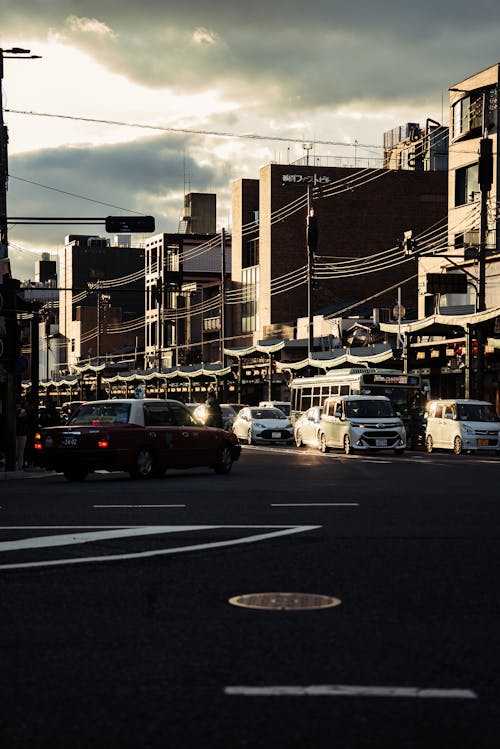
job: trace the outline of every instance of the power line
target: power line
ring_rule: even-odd
[[[142,123],[135,123],[78,116],[11,109],[5,109],[6,112],[31,116],[64,119],[102,124],[116,125],[157,131],[204,135],[219,137],[255,140],[303,143],[305,139],[301,139],[272,135],[264,135],[252,133],[234,133],[222,131],[206,130],[187,128],[179,128],[168,126],[154,125],[150,125]],[[379,149],[382,147],[372,144],[348,143],[341,141],[321,140],[315,139],[314,144],[323,145],[343,146],[360,148],[372,148]]]

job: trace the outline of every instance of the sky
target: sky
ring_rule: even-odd
[[[34,265],[41,252],[57,253],[68,233],[106,234],[103,226],[29,226],[14,222],[16,217],[71,217],[146,214],[155,215],[157,232],[177,232],[186,192],[216,192],[218,229],[231,227],[231,183],[240,178],[258,178],[260,168],[272,161],[290,163],[304,156],[303,143],[313,143],[312,156],[381,157],[384,131],[411,121],[424,125],[428,117],[448,125],[448,89],[461,80],[500,61],[500,4],[497,0],[447,1],[369,0],[348,3],[337,0],[254,0],[250,3],[225,0],[2,0],[1,48],[23,47],[42,59],[4,59],[3,108],[9,135],[9,178],[7,198],[12,274],[22,279],[34,278]]]

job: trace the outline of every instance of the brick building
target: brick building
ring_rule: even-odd
[[[365,257],[394,248],[408,229],[417,235],[445,218],[447,211],[447,173],[443,171],[364,170],[355,168],[323,167],[317,162],[309,166],[270,164],[263,167],[258,180],[243,179],[233,183],[232,280],[242,284],[242,344],[273,336],[281,325],[294,326],[297,318],[307,314],[307,285],[300,274],[296,285],[285,276],[307,264],[306,231],[308,204],[313,206],[319,229],[317,259],[339,261]],[[362,275],[353,274],[346,278],[322,281],[313,293],[313,312],[337,308],[363,300],[416,274],[416,267],[410,262]],[[417,281],[413,281],[403,286],[403,304],[408,308],[416,308]],[[394,306],[395,291],[389,291],[369,305],[377,307]]]

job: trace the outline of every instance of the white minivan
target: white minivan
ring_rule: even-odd
[[[406,432],[403,422],[394,412],[390,400],[384,396],[345,395],[330,397],[325,400],[321,417],[317,444],[322,452],[326,452],[331,448],[342,448],[347,455],[355,451],[392,450],[397,454],[402,454],[406,447]]]
[[[440,399],[429,402],[427,409],[425,445],[427,453],[431,453],[434,448],[450,449],[458,455],[465,451],[494,451],[500,456],[500,421],[492,404],[486,401],[466,399]]]

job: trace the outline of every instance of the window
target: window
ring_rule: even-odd
[[[248,333],[258,329],[258,311],[259,289],[259,266],[252,266],[254,267],[244,269],[242,274],[243,288],[242,319],[242,333]]]
[[[480,190],[478,179],[478,163],[457,169],[455,172],[455,206],[464,205],[475,201],[476,196],[479,196]]]
[[[171,426],[175,424],[174,420],[168,405],[166,404],[149,404],[144,406],[144,420],[145,426]]]
[[[483,105],[483,96],[482,92],[475,92],[468,96],[464,97],[454,104],[452,110],[453,139],[468,135],[474,130],[481,128],[482,123]]]
[[[248,268],[259,264],[259,238],[250,240],[244,244],[242,252],[242,268]]]

